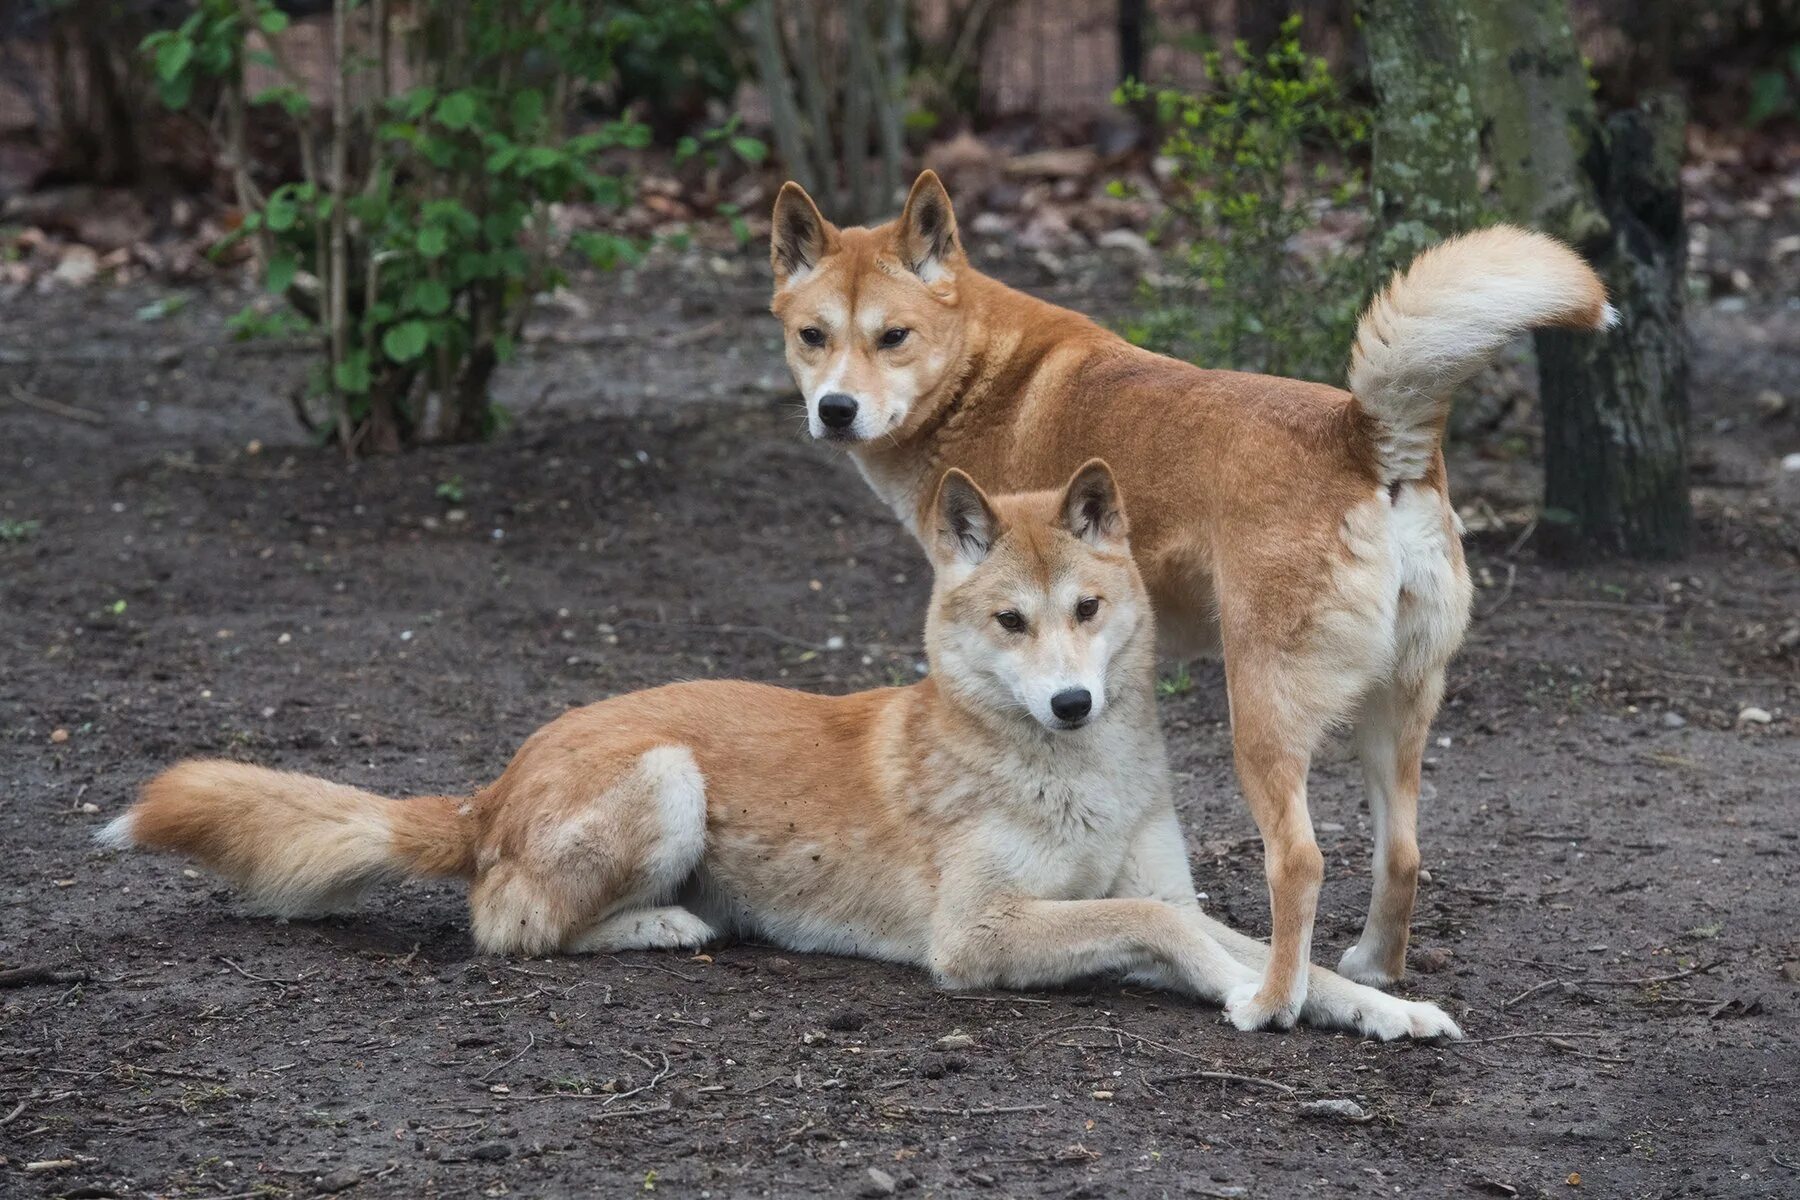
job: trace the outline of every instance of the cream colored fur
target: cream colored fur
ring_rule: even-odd
[[[1253,998],[1270,952],[1201,913],[1176,824],[1153,690],[1154,623],[1110,470],[1090,462],[1060,491],[990,500],[961,472],[949,472],[933,512],[935,586],[925,634],[932,674],[915,686],[827,698],[745,683],[695,682],[630,694],[568,713],[532,735],[497,782],[467,801],[440,796],[397,802],[311,778],[229,763],[185,763],[165,772],[104,836],[110,841],[186,852],[235,879],[258,906],[288,912],[351,899],[354,890],[383,875],[449,873],[469,879],[473,937],[488,952],[531,954],[695,947],[721,936],[754,936],[794,950],[870,956],[925,967],[943,987],[1048,987],[1095,975],[1132,976],[1217,1005],[1242,1029],[1263,1023]],[[1312,968],[1299,1019],[1379,1038],[1461,1036],[1448,1014]],[[1079,687],[1093,693],[1085,717],[1058,711],[1049,698]]]

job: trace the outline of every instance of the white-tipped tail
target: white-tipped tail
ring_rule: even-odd
[[[1453,238],[1423,253],[1372,302],[1358,324],[1349,376],[1349,389],[1374,422],[1383,484],[1422,477],[1439,449],[1451,392],[1485,365],[1503,344],[1522,331],[1543,326],[1563,326],[1595,330],[1611,327],[1619,319],[1598,276],[1580,256],[1558,239],[1510,226],[1497,226]]]
[[[232,762],[203,760],[180,763],[149,782],[135,806],[96,833],[101,844],[118,848],[138,846],[187,854],[238,884],[251,908],[284,916],[308,915],[351,908],[365,888],[383,879],[410,876],[464,876],[473,866],[473,836],[463,800],[434,795],[399,801],[316,778]]]
[[[113,849],[125,849],[134,845],[136,840],[133,825],[133,813],[129,811],[112,820],[94,833],[94,840],[103,847]]]

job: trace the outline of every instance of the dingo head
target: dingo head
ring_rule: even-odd
[[[1113,702],[1137,688],[1148,691],[1154,633],[1150,604],[1127,544],[1127,526],[1116,483],[1107,463],[1095,458],[1079,469],[1064,490],[988,498],[969,476],[953,468],[941,480],[932,511],[937,531],[929,543],[937,572],[925,639],[935,678],[958,699],[986,711],[1026,715],[1051,732],[1073,730],[1099,720]]]
[[[810,435],[852,444],[899,432],[962,354],[964,325],[958,307],[957,278],[966,265],[949,197],[935,173],[927,170],[917,178],[899,219],[877,227],[839,229],[827,222],[804,190],[792,181],[784,185],[774,207],[771,254],[776,287],[771,309],[784,325],[787,361],[804,396]]]

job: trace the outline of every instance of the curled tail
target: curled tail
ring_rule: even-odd
[[[381,880],[409,876],[468,876],[473,872],[474,836],[464,800],[441,795],[395,800],[317,778],[223,760],[192,760],[168,769],[145,786],[137,803],[98,833],[100,842],[116,847],[139,846],[187,854],[238,884],[257,910],[290,917],[352,908],[365,889]]]
[[[1519,332],[1544,325],[1596,330],[1612,326],[1618,320],[1601,281],[1589,265],[1567,245],[1549,236],[1503,225],[1452,238],[1424,252],[1372,302],[1357,324],[1348,388],[1374,422],[1383,484],[1423,477],[1440,445],[1452,390],[1484,366],[1498,349]]]

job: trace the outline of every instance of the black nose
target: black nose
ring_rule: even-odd
[[[1050,703],[1052,711],[1057,718],[1066,722],[1077,722],[1086,718],[1092,708],[1092,699],[1088,690],[1081,688],[1073,688],[1059,692],[1052,697]]]
[[[821,421],[826,427],[836,430],[846,429],[854,422],[857,413],[858,405],[855,399],[847,395],[838,393],[824,395],[818,402],[818,414]]]

